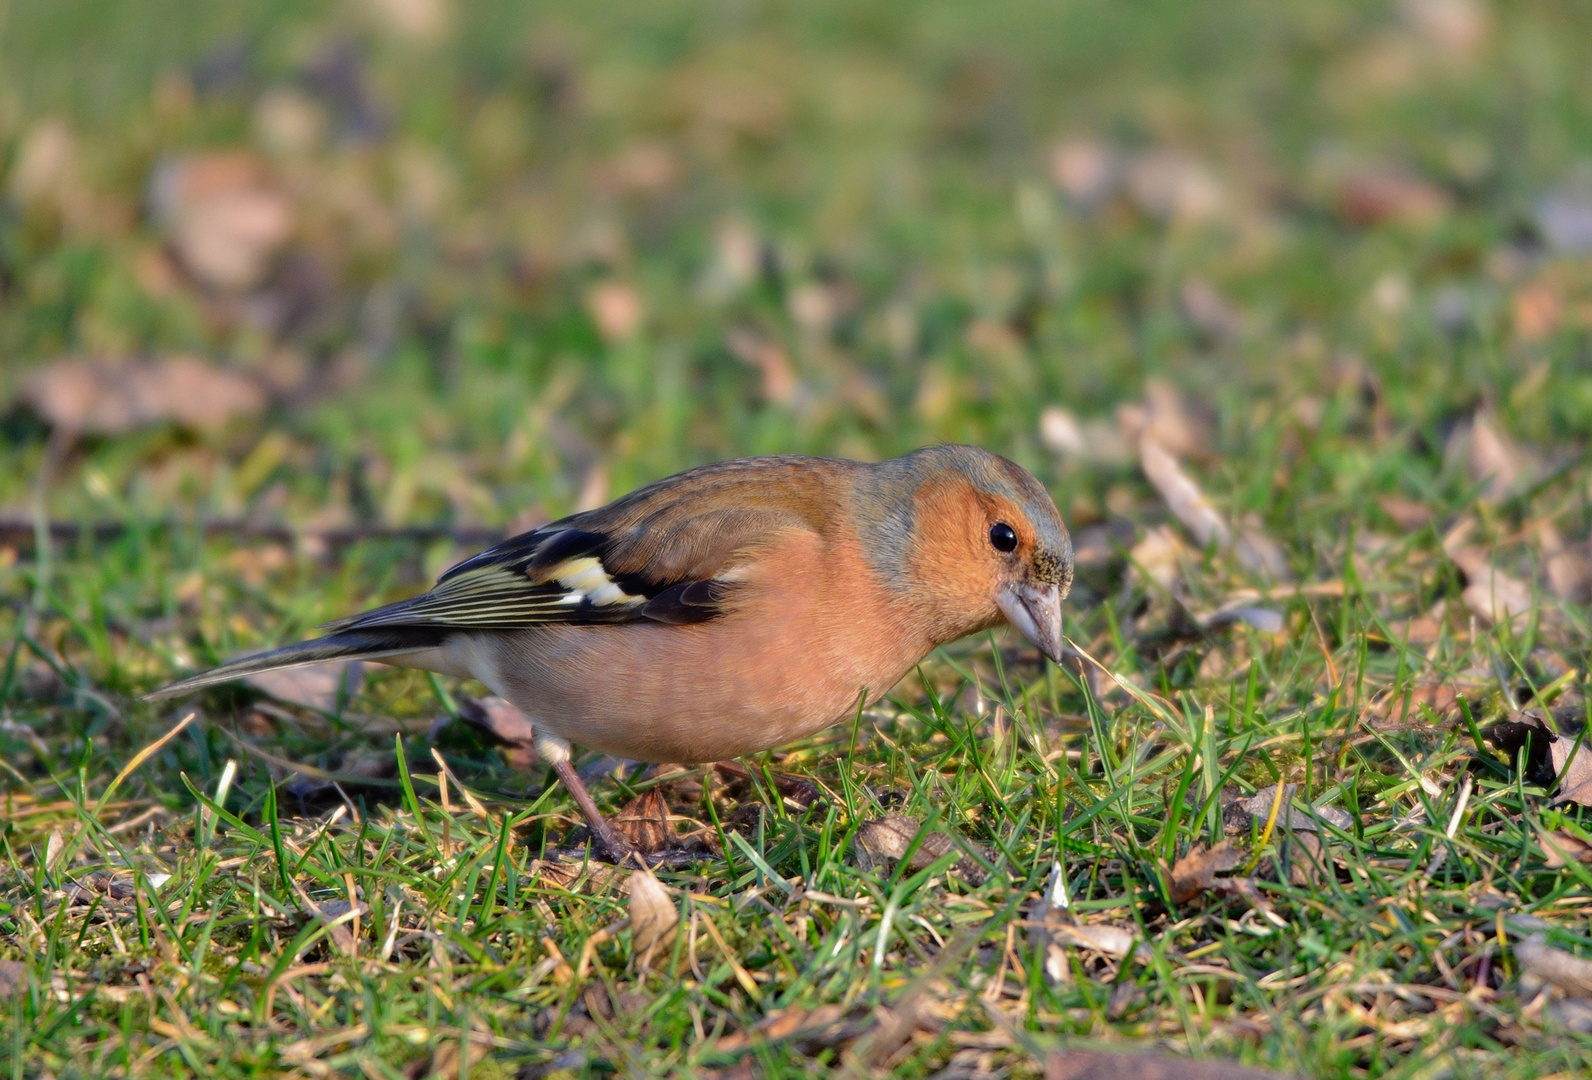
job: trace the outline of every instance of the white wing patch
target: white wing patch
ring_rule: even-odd
[[[559,605],[577,606],[585,603],[594,607],[604,607],[620,603],[644,601],[644,597],[630,595],[613,581],[600,561],[596,557],[587,556],[569,560],[555,567],[547,573],[547,578],[556,581],[567,593],[558,600]]]

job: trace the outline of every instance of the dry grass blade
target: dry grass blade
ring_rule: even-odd
[[[92,811],[92,816],[97,817],[121,783],[145,762],[185,729],[196,718],[197,713],[191,712],[154,742],[140,750],[116,775],[96,802]]]

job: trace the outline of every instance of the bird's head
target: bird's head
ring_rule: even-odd
[[[1051,659],[1060,662],[1063,646],[1061,603],[1073,582],[1073,544],[1051,496],[1031,473],[1007,459],[973,446],[946,445],[928,448],[873,466],[871,482],[862,486],[867,505],[858,514],[866,534],[863,539],[875,564],[926,615],[937,645],[1003,622],[1009,622]]]

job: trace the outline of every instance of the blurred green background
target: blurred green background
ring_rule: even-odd
[[[23,514],[44,481],[51,514],[69,517],[245,516],[288,523],[523,522],[595,502],[687,465],[737,454],[780,451],[881,457],[938,439],[983,443],[1036,469],[1080,521],[1102,513],[1130,463],[1113,445],[1114,409],[1158,373],[1208,406],[1242,506],[1266,512],[1276,417],[1297,406],[1317,423],[1350,372],[1374,377],[1395,420],[1432,431],[1484,399],[1507,412],[1533,394],[1516,430],[1545,441],[1587,428],[1592,390],[1578,375],[1589,316],[1583,253],[1591,244],[1592,11],[1576,3],[1415,0],[1405,3],[614,3],[599,6],[406,0],[213,4],[13,0],[0,9],[0,400],[6,400],[0,506]],[[242,379],[178,393],[195,419],[126,364],[190,354]],[[1435,483],[1440,459],[1377,466],[1375,455],[1334,471],[1338,495]],[[75,397],[44,377],[68,362],[97,364]]]

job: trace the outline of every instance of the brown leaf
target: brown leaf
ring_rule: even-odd
[[[1317,806],[1302,810],[1292,807],[1292,800],[1298,788],[1296,784],[1286,784],[1274,827],[1278,830],[1309,831],[1320,831],[1323,822],[1345,832],[1352,827],[1353,819],[1346,811],[1338,808]],[[1247,825],[1251,822],[1265,823],[1270,818],[1276,795],[1276,787],[1265,787],[1251,797],[1233,802],[1225,810],[1226,819]]]
[[[364,666],[359,660],[314,665],[307,667],[263,672],[248,676],[245,683],[275,699],[326,713],[335,712],[340,700],[347,701],[360,691],[364,678]]]
[[[1179,291],[1179,302],[1183,313],[1196,330],[1209,339],[1220,342],[1236,338],[1243,332],[1244,316],[1204,278],[1192,277],[1185,281]]]
[[[1261,576],[1276,580],[1286,580],[1289,576],[1286,558],[1281,548],[1264,530],[1257,519],[1249,518],[1242,523],[1236,535],[1224,517],[1214,508],[1198,485],[1182,468],[1178,461],[1151,434],[1147,433],[1140,439],[1140,460],[1143,471],[1169,508],[1201,547],[1213,546],[1232,550],[1240,565]]]
[[[1424,723],[1427,709],[1439,722],[1457,718],[1460,713],[1459,701],[1469,687],[1437,680],[1426,680],[1405,687],[1400,693],[1390,688],[1374,696],[1366,707],[1365,718],[1373,727],[1384,728],[1402,723]]]
[[[1372,226],[1387,223],[1426,225],[1441,219],[1452,208],[1452,200],[1446,191],[1423,179],[1393,168],[1371,167],[1351,171],[1341,179],[1336,195],[1337,209],[1343,219],[1353,225]]]
[[[332,899],[324,901],[315,901],[300,890],[300,907],[309,915],[329,925],[329,935],[340,951],[352,955],[358,943],[352,928],[370,914],[370,907],[362,901],[357,904],[357,908],[346,899]]]
[[[1538,281],[1524,285],[1513,293],[1510,305],[1512,321],[1517,338],[1523,342],[1538,342],[1550,337],[1558,330],[1564,316],[1564,302],[1560,291],[1549,282]]]
[[[1140,462],[1146,477],[1157,490],[1173,514],[1185,527],[1201,547],[1216,546],[1225,548],[1231,543],[1232,533],[1227,523],[1177,461],[1153,435],[1145,434],[1140,441]]]
[[[679,921],[679,914],[667,890],[649,871],[638,871],[630,876],[629,914],[632,932],[632,949],[635,962],[641,968],[650,967],[653,959],[671,946]]]
[[[1491,9],[1480,0],[1402,0],[1400,11],[1404,19],[1417,34],[1432,46],[1439,56],[1451,60],[1467,60],[1475,58],[1491,39],[1494,22]]]
[[[643,855],[655,854],[676,847],[675,833],[669,819],[669,807],[660,790],[653,788],[639,795],[618,812],[611,821],[614,829]]]
[[[1054,940],[1080,948],[1092,950],[1114,959],[1120,959],[1132,953],[1142,959],[1149,959],[1153,954],[1133,930],[1109,924],[1092,924],[1076,925],[1061,923],[1049,927],[1048,932]]]
[[[57,362],[32,375],[22,384],[21,399],[54,427],[65,432],[115,436],[149,424],[170,423],[197,431],[218,431],[234,417],[258,414],[266,405],[266,394],[254,379],[185,354],[161,359],[123,363]]]
[[[600,334],[607,343],[614,344],[629,340],[640,327],[644,311],[641,297],[634,287],[618,281],[607,281],[594,286],[587,295],[587,306]]]
[[[1285,1080],[1288,1075],[1242,1067],[1225,1062],[1197,1061],[1164,1055],[1111,1053],[1073,1049],[1053,1050],[1046,1062],[1045,1080],[1205,1080]]]
[[[1171,898],[1174,904],[1185,904],[1213,886],[1216,873],[1232,870],[1239,864],[1239,854],[1228,842],[1224,841],[1211,848],[1198,843],[1176,862],[1171,871]]]
[[[1547,787],[1557,781],[1558,790],[1554,803],[1572,802],[1585,806],[1592,806],[1592,739],[1576,749],[1577,736],[1567,731],[1554,732],[1544,714],[1536,710],[1523,710],[1493,725],[1486,734],[1490,742],[1513,760],[1519,751],[1525,750],[1525,779]],[[1573,722],[1570,709],[1563,715],[1555,709],[1554,721],[1567,725]],[[1577,720],[1580,711],[1579,706],[1572,711]]]
[[[1522,970],[1577,996],[1592,997],[1592,962],[1561,949],[1548,945],[1541,935],[1534,934],[1514,944],[1514,954]]]
[[[1468,582],[1461,598],[1468,609],[1478,617],[1496,623],[1510,622],[1527,616],[1533,608],[1532,590],[1529,584],[1494,567],[1484,549],[1466,545],[1464,541],[1469,534],[1471,522],[1460,522],[1444,539],[1444,552],[1459,568]]]
[[[264,161],[247,151],[227,151],[167,159],[157,165],[150,179],[149,200],[156,217],[166,231],[178,260],[195,281],[209,289],[243,293],[263,284],[294,229],[294,209],[275,184]]]
[[[1052,149],[1049,160],[1051,179],[1056,188],[1070,199],[1086,207],[1090,207],[1109,197],[1120,183],[1123,166],[1120,152],[1113,145],[1091,138],[1077,138],[1059,143]]]
[[[1572,862],[1592,862],[1592,844],[1561,830],[1551,832],[1538,828],[1538,840],[1545,853],[1545,865],[1550,868],[1560,868]]]
[[[738,327],[727,332],[726,339],[730,351],[744,363],[759,371],[762,381],[761,393],[766,400],[776,405],[789,406],[796,402],[801,388],[798,377],[784,348],[777,343],[749,329]]]
[[[0,999],[4,999],[25,989],[27,978],[27,966],[21,962],[6,960],[0,960]]]
[[[837,1041],[832,1035],[847,1015],[847,1009],[841,1005],[829,1004],[810,1009],[793,1006],[768,1014],[753,1027],[727,1035],[713,1044],[713,1049],[720,1054],[735,1054],[761,1043],[772,1043],[793,1039],[816,1040],[825,1045],[834,1045]],[[851,1031],[845,1037],[853,1039],[858,1032]]]
[[[1558,530],[1551,522],[1544,521],[1533,531],[1540,553],[1540,561],[1554,595],[1563,600],[1580,601],[1586,598],[1588,588],[1592,583],[1592,565],[1586,546],[1566,544]]]
[[[1592,806],[1592,747],[1585,742],[1576,750],[1574,738],[1559,734],[1549,746],[1550,758],[1558,780],[1558,791],[1554,803],[1573,802],[1583,806]],[[1574,749],[1574,760],[1570,759]]]
[[[854,849],[858,863],[865,869],[887,869],[903,856],[920,830],[921,824],[917,819],[900,815],[888,815],[865,823],[858,829]],[[908,864],[910,870],[922,870],[953,850],[964,852],[952,868],[973,885],[981,884],[987,876],[978,859],[965,853],[974,851],[987,860],[988,856],[984,849],[950,830],[938,830],[925,835]]]
[[[1146,432],[1175,457],[1203,459],[1211,457],[1211,418],[1184,398],[1169,381],[1159,378],[1152,378],[1145,381],[1143,402],[1119,405],[1116,411],[1118,430],[1123,442],[1136,447]]]
[[[1528,484],[1538,470],[1535,460],[1499,430],[1491,414],[1484,410],[1476,414],[1470,427],[1467,442],[1467,467],[1472,480],[1482,485],[1484,495],[1491,500],[1503,499]]]
[[[1201,162],[1179,151],[1164,149],[1141,154],[1129,165],[1126,176],[1126,186],[1129,197],[1137,208],[1150,216],[1186,223],[1209,221],[1221,215],[1226,208],[1226,193],[1217,179]]]
[[[1430,523],[1434,515],[1433,509],[1423,504],[1397,495],[1389,495],[1378,498],[1378,505],[1393,521],[1398,528],[1407,532],[1412,532],[1423,528]]]

